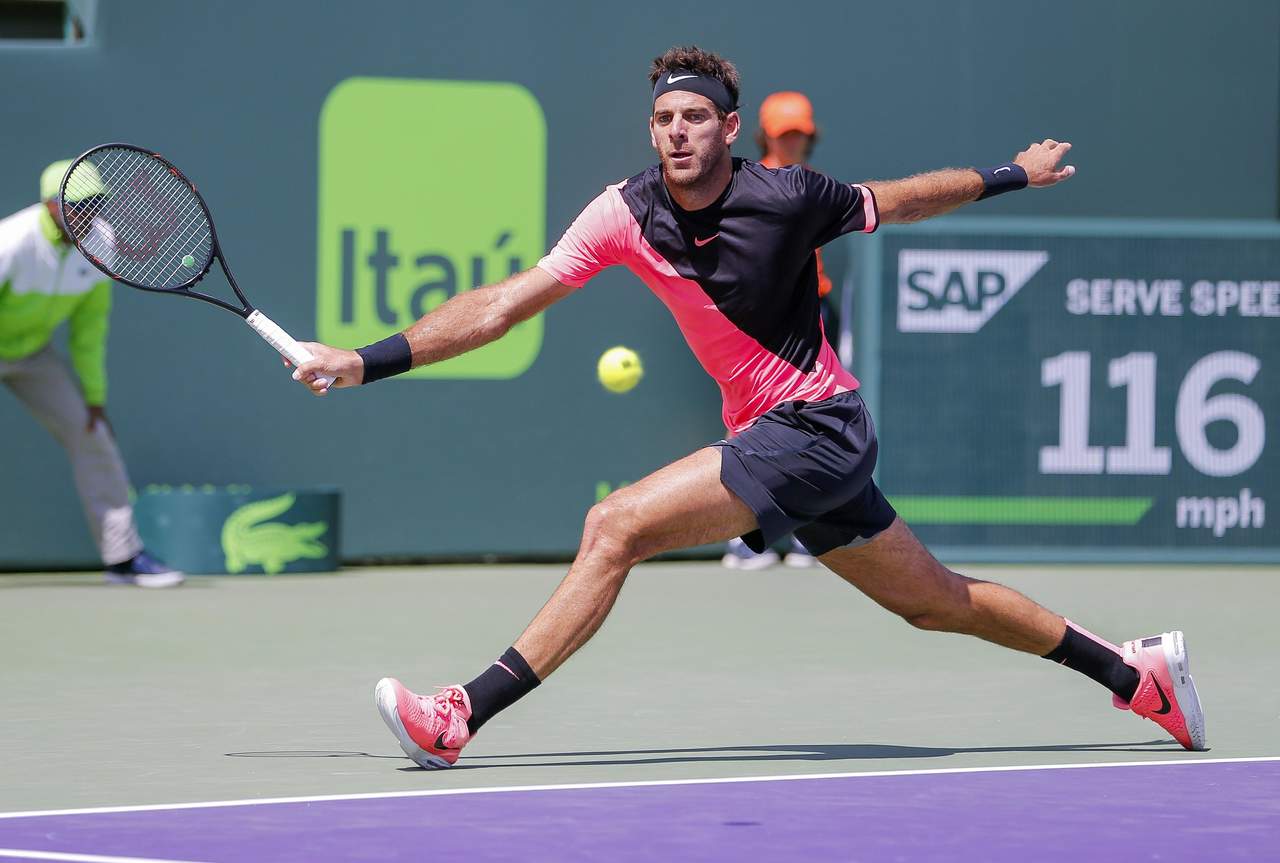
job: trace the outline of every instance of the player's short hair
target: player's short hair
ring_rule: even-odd
[[[650,87],[654,86],[661,75],[682,70],[717,79],[728,91],[734,105],[738,104],[740,88],[740,78],[736,67],[729,61],[712,52],[702,50],[696,46],[674,46],[653,60],[649,76]],[[717,109],[722,118],[725,114]]]

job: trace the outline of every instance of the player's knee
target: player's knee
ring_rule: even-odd
[[[582,545],[582,553],[600,556],[618,565],[628,567],[634,564],[640,537],[637,520],[626,502],[611,496],[592,507],[588,513],[584,526]]]
[[[910,608],[898,612],[913,627],[926,631],[969,632],[974,612],[968,589],[971,579],[945,569],[937,582],[936,587],[928,597],[917,598]]]

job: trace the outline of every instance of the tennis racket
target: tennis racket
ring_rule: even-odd
[[[75,159],[62,179],[58,202],[66,230],[80,252],[97,268],[116,281],[143,290],[195,298],[219,306],[240,316],[265,340],[296,367],[314,358],[311,353],[256,307],[252,306],[237,284],[220,247],[208,207],[192,182],[161,155],[129,144],[111,143],[97,146]],[[236,305],[193,289],[209,272],[216,258],[240,305]],[[323,386],[332,385],[333,378],[320,377]]]

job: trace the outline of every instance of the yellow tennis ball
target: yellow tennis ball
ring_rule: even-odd
[[[633,351],[625,347],[617,346],[606,351],[598,361],[597,371],[600,382],[607,390],[618,393],[630,391],[643,377],[643,367],[639,356]]]

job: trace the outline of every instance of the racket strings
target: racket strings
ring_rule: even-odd
[[[155,238],[159,236],[159,227],[155,225],[144,226],[149,203],[143,195],[135,194],[132,198],[113,194],[101,216],[110,219],[118,235],[122,228],[129,238],[129,244],[117,243],[117,252],[127,257],[139,259],[152,256],[155,249],[148,250],[148,245],[155,246]],[[108,154],[99,171],[111,177],[119,167],[119,157],[112,159],[116,154]],[[143,190],[138,178],[146,176],[136,173],[129,183],[130,191],[137,193]]]
[[[100,177],[111,177],[121,161],[116,153],[107,152],[97,166],[83,164],[76,167],[67,185],[67,195],[97,194],[91,216],[102,221],[79,219],[72,228],[83,232],[79,239],[93,241],[94,250],[99,249],[128,257],[140,257],[139,250],[145,247],[146,241],[141,225],[141,201],[117,196],[107,197],[110,187],[104,185]],[[109,236],[101,237],[101,230],[104,224],[110,229]]]
[[[108,151],[110,161],[104,160],[104,165],[112,177],[128,176],[127,189],[132,194],[118,196],[116,223],[125,227],[127,245],[121,246],[117,238],[115,253],[124,255],[130,261],[116,263],[122,270],[121,274],[133,281],[162,287],[181,283],[194,275],[191,268],[174,265],[175,250],[197,247],[201,253],[199,261],[201,270],[212,247],[200,249],[202,242],[211,237],[203,209],[190,189],[161,163],[136,151]],[[165,254],[164,240],[172,240],[170,254]],[[169,263],[169,278],[158,278]]]
[[[175,212],[174,207],[157,207],[154,194],[146,194],[150,188],[149,179],[140,181],[137,171],[129,182],[133,195],[109,193],[106,204],[97,208],[94,234],[83,244],[126,278],[143,283],[157,283],[162,286],[183,281],[193,273],[185,271],[179,279],[158,279],[158,275],[172,256],[163,254],[166,238],[192,245],[192,226],[198,231],[204,216],[193,197],[181,211]],[[120,159],[103,160],[102,167],[109,177],[118,172]],[[174,224],[185,221],[181,231],[175,231]],[[181,273],[177,267],[171,267],[174,273]],[[173,186],[167,190],[172,197]]]
[[[204,270],[213,254],[212,232],[208,217],[193,190],[163,162],[143,152],[124,148],[109,148],[76,165],[68,179],[63,199],[69,203],[68,227],[83,248],[123,279],[150,287],[165,288],[183,284]]]
[[[103,165],[110,177],[128,172],[128,162],[132,162],[135,168],[128,182],[129,191],[134,193],[130,196],[114,196],[110,199],[116,203],[115,210],[129,216],[140,229],[147,215],[154,214],[162,219],[167,216],[170,226],[175,219],[173,212],[161,213],[151,184],[155,174],[144,171],[138,163],[153,162],[146,167],[153,167],[159,164],[139,154],[137,159],[122,161],[118,153],[109,153]],[[171,199],[181,196],[188,198],[187,205],[199,209],[192,194],[169,172],[165,171],[159,176],[169,187],[160,191],[168,192]],[[146,241],[153,244],[165,225],[163,221],[158,224],[150,224],[142,235]]]
[[[91,223],[90,233],[84,242],[93,252],[117,268],[125,269],[129,260],[139,264],[148,260],[155,261],[155,230],[141,228],[143,212],[137,202],[131,207],[125,202],[117,200],[95,212],[97,221]]]

